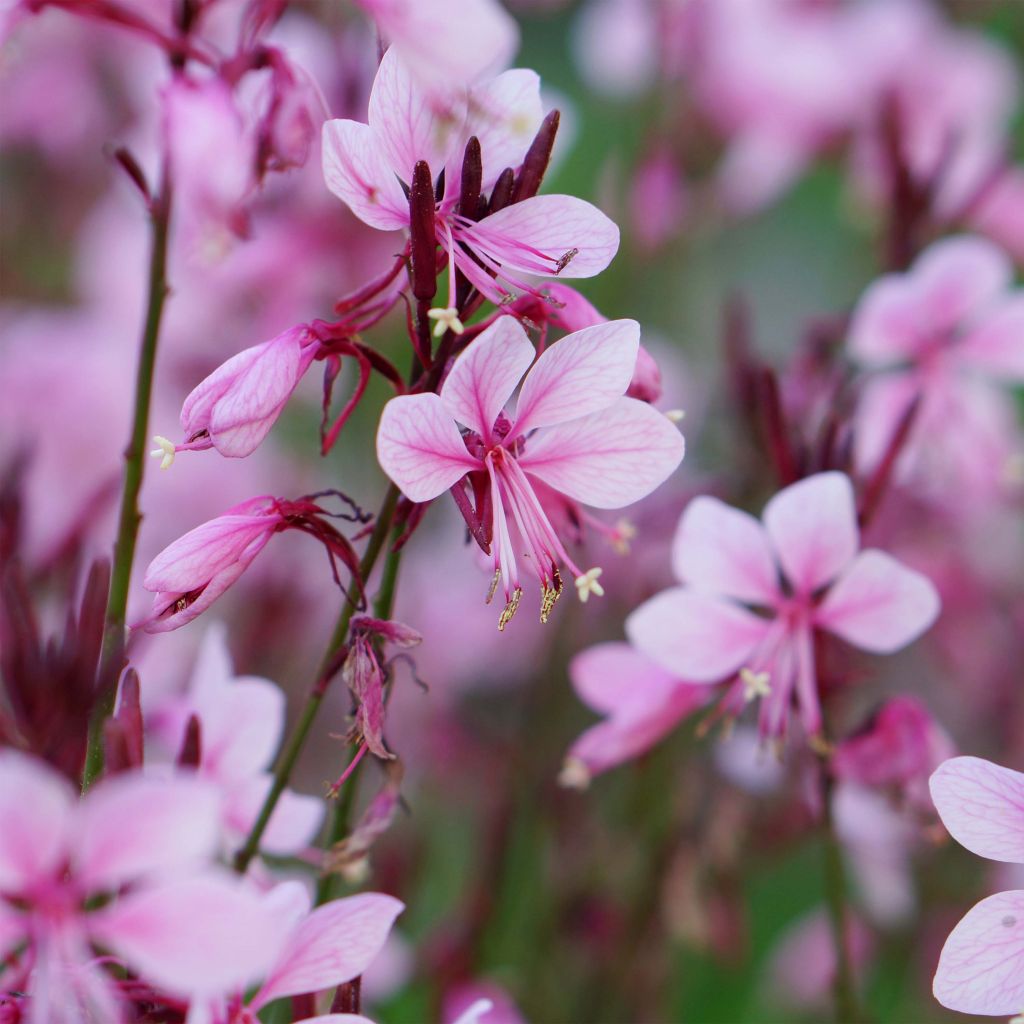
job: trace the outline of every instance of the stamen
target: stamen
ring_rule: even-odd
[[[161,457],[160,469],[165,470],[169,469],[174,461],[176,450],[175,444],[167,438],[159,435],[155,435],[152,440],[159,447],[150,452],[150,457]]]
[[[501,572],[500,568],[497,568],[492,579],[485,601],[485,604],[489,605],[492,601],[495,594],[501,578]]]
[[[570,755],[565,760],[557,780],[559,785],[565,788],[579,790],[585,790],[589,787],[592,777],[590,772],[584,761],[577,757]]]
[[[542,582],[542,598],[540,616],[540,622],[545,625],[553,608],[562,593],[563,585],[560,575],[556,566],[552,565],[552,574],[553,586]]]
[[[498,631],[504,631],[505,627],[511,620],[514,616],[518,608],[522,593],[522,588],[517,586],[507,603],[499,619]]]
[[[586,603],[591,593],[599,597],[604,595],[604,588],[597,582],[603,571],[599,566],[590,569],[578,576],[575,581],[578,597],[582,603]]]
[[[746,702],[750,703],[757,699],[769,696],[771,692],[770,675],[767,671],[756,672],[747,667],[740,669],[739,676],[744,688],[744,698]]]
[[[558,260],[555,273],[559,275],[579,252],[579,248],[572,248],[563,254]]]
[[[666,411],[664,414],[667,419],[674,423],[680,423],[685,417],[685,411],[681,409],[672,409]]]
[[[614,550],[620,555],[626,556],[630,550],[630,543],[637,535],[637,528],[628,520],[624,518],[616,522],[612,536],[612,545]]]

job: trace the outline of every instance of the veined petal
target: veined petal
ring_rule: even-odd
[[[597,508],[619,508],[643,498],[661,484],[679,466],[685,451],[684,439],[673,423],[646,403],[622,396],[605,410],[542,430],[530,438],[518,462],[529,473],[568,497]]]
[[[848,477],[839,472],[826,472],[809,477],[785,488],[769,501],[763,513],[763,521],[786,576],[798,593],[808,594],[834,579],[851,561],[857,550],[859,539],[853,491]]]
[[[947,1008],[964,1013],[997,1016],[1007,1016],[1018,1013],[1024,1005],[1024,891],[1014,890],[993,895],[976,904],[961,920],[948,937],[941,953],[933,984],[933,992],[938,1002]]]
[[[594,276],[606,268],[619,248],[619,228],[595,206],[579,198],[562,195],[539,195],[497,211],[474,225],[472,247],[480,249],[503,265],[520,272],[566,278],[581,278]],[[574,250],[575,254],[559,269],[562,260]]]
[[[481,467],[480,462],[469,455],[453,417],[437,394],[419,394],[392,398],[384,408],[377,434],[377,450],[378,460],[383,470],[412,502],[428,501],[445,492],[468,472]]]
[[[365,124],[345,119],[336,119],[324,123],[322,135],[322,161],[324,178],[329,190],[344,202],[357,217],[369,226],[382,230],[394,230],[407,227],[409,222],[408,202],[371,129]]]
[[[875,549],[859,553],[832,587],[815,613],[815,623],[860,648],[877,653],[890,653],[907,645],[923,633],[935,620],[940,609],[940,600],[934,585],[922,574],[906,567],[886,553]]]
[[[269,681],[253,677],[234,681],[215,694],[195,703],[193,710],[199,715],[202,732],[202,768],[224,783],[247,778],[267,767],[275,754],[283,733],[285,716],[285,698],[282,690]]]
[[[127,881],[185,866],[193,866],[213,856],[219,845],[220,797],[215,787],[195,777],[160,778],[126,773],[103,781],[90,791],[74,811],[75,844],[73,854],[75,877],[91,889],[107,888],[115,889]]]
[[[433,92],[426,90],[414,80],[395,48],[391,46],[382,58],[370,93],[368,113],[369,124],[392,171],[403,181],[410,183],[415,164],[421,159],[427,162],[434,176],[438,175],[461,139],[466,117],[466,103],[464,90],[454,89]]]
[[[308,848],[314,840],[323,820],[326,808],[323,800],[318,797],[285,789],[279,798],[262,837],[260,848],[271,855],[289,856]],[[264,772],[242,783],[230,791],[228,813],[231,826],[241,839],[250,832],[261,811],[273,780],[269,772]]]
[[[180,418],[181,425],[187,436],[197,431],[208,427],[211,410],[241,374],[250,368],[261,356],[270,342],[264,342],[241,351],[224,362],[198,384],[189,394],[183,402]]]
[[[16,894],[38,878],[48,876],[57,868],[67,852],[67,844],[75,838],[69,829],[75,794],[67,781],[44,762],[11,749],[0,751],[0,890]]]
[[[993,860],[1011,863],[1024,863],[1024,774],[977,757],[961,756],[944,761],[931,776],[929,783],[932,799],[943,823],[954,839],[973,853]]]
[[[754,604],[772,605],[779,595],[778,571],[764,527],[752,516],[713,497],[700,496],[690,502],[679,523],[672,549],[673,567],[680,580],[708,593],[718,593]]]
[[[594,710],[603,713],[612,713],[632,702],[646,703],[653,693],[656,699],[666,696],[680,683],[678,677],[658,664],[628,643],[600,643],[584,650],[575,656],[570,663],[569,672],[573,687],[579,697]]]
[[[535,358],[535,350],[519,322],[513,316],[501,316],[475,339],[455,361],[440,391],[440,397],[451,417],[473,430],[489,443],[494,423]]]
[[[632,320],[615,320],[585,328],[567,336],[547,348],[525,378],[517,404],[516,416],[508,437],[515,438],[537,428],[568,422],[605,408],[626,392],[636,366],[640,334],[639,324]]]
[[[365,971],[380,951],[398,914],[404,909],[404,905],[392,897],[372,892],[333,901],[313,911],[290,935],[286,950],[251,1004],[256,1011],[272,1000],[286,996],[318,991],[347,982]]]
[[[488,191],[504,167],[519,167],[542,121],[544,114],[540,93],[540,78],[534,71],[522,68],[511,69],[471,87],[465,136],[476,135],[480,143],[483,162],[483,189]]]
[[[1024,295],[1014,295],[993,308],[956,347],[957,358],[965,366],[977,371],[1018,381],[1024,380]]]
[[[700,683],[708,683],[726,679],[746,664],[769,630],[771,623],[735,604],[698,593],[686,588],[673,588],[660,593],[637,608],[626,620],[626,635],[639,650],[682,679]]]

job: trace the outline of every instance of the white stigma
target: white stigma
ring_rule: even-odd
[[[664,414],[667,419],[674,423],[680,423],[685,417],[685,411],[681,409],[672,409],[666,411]]]
[[[769,672],[755,672],[748,668],[744,668],[740,670],[739,676],[744,686],[744,700],[749,703],[759,698],[767,697],[771,692]]]
[[[437,321],[433,331],[434,338],[440,338],[448,329],[457,335],[461,335],[465,329],[460,319],[456,308],[450,306],[445,308],[436,307],[429,310],[427,314],[430,319]]]
[[[174,462],[176,449],[174,443],[167,438],[159,435],[155,435],[152,440],[158,447],[150,452],[151,457],[161,457],[160,470],[168,470]]]
[[[599,566],[590,569],[575,579],[578,597],[582,603],[586,603],[591,593],[599,597],[604,595],[604,588],[597,582],[603,571]]]
[[[589,769],[582,759],[571,755],[565,759],[557,780],[559,785],[564,788],[585,791],[589,786],[592,778]]]

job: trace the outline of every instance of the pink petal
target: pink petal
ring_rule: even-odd
[[[462,141],[466,110],[465,98],[456,89],[432,94],[420,86],[411,75],[396,49],[392,46],[383,56],[373,84],[369,101],[368,118],[371,129],[393,173],[406,183],[411,182],[414,167],[418,160],[426,160],[435,178],[445,165],[450,155],[459,156],[454,147]]]
[[[195,864],[212,857],[220,845],[220,797],[215,787],[193,777],[158,778],[132,773],[115,776],[95,786],[75,810],[74,872],[80,883],[91,889],[115,888],[133,879]]]
[[[920,374],[900,371],[875,375],[864,385],[855,415],[855,462],[862,471],[869,471],[876,467],[886,452],[903,416],[922,389]],[[903,456],[913,452],[921,435],[921,425],[928,412],[929,403],[926,401],[920,411]],[[900,477],[907,462],[905,457],[897,461],[897,477]]]
[[[332,1014],[320,1015],[310,1018],[304,1018],[295,1024],[374,1024],[376,1023],[361,1015],[355,1014],[340,1013],[338,1014]]]
[[[945,1007],[964,1013],[983,1015],[1006,1016],[1019,1013],[1024,1003],[1024,891],[1010,891],[993,895],[976,904],[961,920],[948,937],[941,953],[933,984],[934,997]]]
[[[712,497],[701,496],[690,502],[681,518],[673,546],[673,567],[680,580],[709,593],[718,593],[755,604],[773,605],[779,596],[778,571],[764,528],[755,518]]]
[[[0,959],[4,959],[22,942],[26,939],[29,933],[29,920],[27,916],[11,909],[4,902],[0,907]]]
[[[946,828],[959,843],[975,854],[994,860],[1012,863],[1024,863],[1024,774],[976,757],[960,756],[943,762],[930,777],[929,784],[933,802]]]
[[[827,472],[812,476],[787,487],[770,500],[763,513],[763,520],[785,575],[798,593],[809,594],[830,581],[851,561],[857,550],[859,541],[853,490],[848,477],[839,472]]]
[[[524,330],[513,316],[501,316],[492,325],[479,335],[455,361],[441,389],[441,399],[450,415],[489,442],[494,423],[535,358],[535,351]]]
[[[282,934],[281,922],[255,891],[233,877],[220,873],[165,883],[129,894],[108,907],[89,916],[93,937],[122,959],[149,982],[176,996],[196,998],[223,995],[263,977],[280,955],[285,938]]]
[[[0,890],[15,894],[30,886],[36,879],[45,879],[54,872],[66,854],[66,842],[74,837],[68,832],[75,795],[69,784],[45,763],[8,748],[0,752]]]
[[[193,433],[208,426],[210,413],[213,407],[233,384],[235,380],[258,360],[267,343],[263,343],[244,350],[229,358],[205,378],[192,390],[183,402],[180,418],[181,425],[187,437]]]
[[[879,278],[869,286],[854,309],[849,332],[849,347],[855,359],[869,365],[885,365],[916,359],[928,339],[921,318],[921,300],[912,280],[901,274],[890,274]]]
[[[227,644],[225,624],[218,622],[214,622],[207,626],[199,647],[189,684],[189,695],[194,702],[216,701],[225,690],[231,686],[234,673],[230,652]]]
[[[200,719],[201,731],[202,771],[219,781],[226,782],[248,778],[267,767],[277,750],[284,729],[285,699],[281,689],[267,680],[250,678],[235,680],[215,695],[202,697],[194,703],[193,709]]]
[[[867,550],[859,554],[830,589],[815,615],[817,625],[834,633],[855,646],[877,653],[891,653],[907,645],[923,633],[935,620],[940,609],[940,599],[934,586],[927,577],[904,566],[889,555],[877,550]]]
[[[604,270],[616,254],[619,244],[619,228],[595,206],[575,197],[560,195],[540,195],[507,207],[485,218],[473,228],[481,244],[472,247],[480,248],[504,266],[520,272],[565,278],[582,278],[594,276]],[[573,250],[578,250],[561,271],[557,269],[557,262]],[[538,258],[539,251],[546,259]]]
[[[313,911],[289,936],[287,948],[251,1004],[255,1011],[272,1000],[285,996],[318,991],[341,984],[363,973],[380,951],[397,916],[405,908],[401,902],[389,896],[368,893],[334,901]]]
[[[600,643],[582,651],[573,658],[568,668],[573,687],[579,697],[596,712],[611,713],[629,701],[633,693],[641,694],[637,699],[643,703],[652,692],[664,698],[678,686],[678,677],[664,669],[628,643]]]
[[[288,856],[307,849],[313,842],[321,826],[325,812],[325,802],[318,797],[299,793],[286,788],[279,799],[261,840],[260,848],[271,855]],[[229,818],[232,828],[240,839],[249,833],[261,810],[272,783],[270,773],[262,773],[231,789],[229,796],[230,805],[228,809]]]
[[[515,421],[508,436],[513,438],[537,428],[564,423],[606,408],[627,390],[637,362],[640,332],[639,324],[632,320],[617,320],[594,325],[569,335],[546,349],[526,377],[518,400]]]
[[[469,110],[464,136],[476,135],[480,143],[483,162],[483,188],[487,192],[505,167],[518,168],[542,121],[544,114],[540,94],[540,78],[534,71],[517,67],[473,86],[470,93]],[[462,153],[455,153],[455,157],[460,161]]]
[[[357,217],[369,226],[382,230],[394,230],[409,226],[408,202],[371,129],[366,125],[350,120],[338,119],[324,122],[322,137],[322,159],[324,179],[329,190],[344,202]]]
[[[394,397],[384,407],[377,435],[377,457],[383,470],[412,502],[427,502],[445,492],[469,471],[481,468],[481,463],[469,455],[456,424],[440,397],[434,393]]]
[[[1017,381],[1024,380],[1024,296],[1015,295],[1000,304],[978,324],[956,348],[957,358],[970,369]]]
[[[630,640],[639,650],[682,679],[698,683],[713,682],[727,678],[749,662],[755,649],[765,637],[771,624],[735,604],[700,594],[685,588],[673,588],[657,595],[640,606],[626,619],[626,631]]]
[[[525,452],[518,460],[524,469],[556,490],[582,503],[599,508],[619,508],[643,498],[661,484],[679,466],[685,451],[684,440],[677,428],[661,413],[639,400],[622,397],[601,412],[542,430],[528,440]]]

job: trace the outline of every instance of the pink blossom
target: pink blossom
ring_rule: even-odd
[[[197,617],[234,583],[282,525],[284,518],[275,500],[268,496],[260,496],[238,504],[222,515],[193,529],[167,547],[150,563],[143,580],[144,588],[155,593],[152,610],[146,618],[132,626],[152,633],[173,630]]]
[[[568,753],[561,778],[564,785],[584,787],[594,775],[647,752],[682,720],[706,700],[704,688],[681,681],[626,643],[603,643],[587,649],[576,656],[570,664],[570,677],[578,696],[594,710],[607,716],[604,721],[587,729],[573,744]]]
[[[176,451],[215,448],[224,456],[238,458],[250,455],[265,438],[316,355],[319,343],[307,327],[303,325],[288,329],[271,340],[245,350],[232,357],[201,382],[186,398],[181,411],[181,423],[185,436],[184,444],[174,445],[162,438],[155,439],[160,446],[153,454],[163,456],[162,468],[169,468]]]
[[[219,845],[217,791],[200,780],[181,777],[160,779],[129,772],[99,783],[80,801],[67,782],[42,763],[9,749],[0,753],[0,946],[5,957],[0,963],[0,981],[8,989],[28,988],[30,995],[29,1024],[70,1024],[85,1019],[121,1021],[117,985],[91,950],[94,944],[110,951],[150,983],[175,996],[185,998],[255,981],[278,954],[280,946],[275,919],[235,880],[211,872],[208,863]]]
[[[443,1024],[526,1024],[525,1019],[506,990],[493,982],[472,980],[462,983],[446,994],[443,1001],[441,1017]]]
[[[416,162],[425,160],[435,177],[445,169],[445,187],[435,213],[435,235],[451,261],[481,293],[497,304],[514,292],[534,290],[521,275],[591,277],[604,269],[618,250],[619,229],[593,205],[574,197],[557,195],[533,196],[475,221],[458,210],[461,164],[467,139],[475,134],[481,144],[484,192],[490,189],[504,167],[518,167],[541,120],[538,78],[533,72],[516,68],[452,97],[438,110],[418,88],[393,48],[384,55],[371,93],[368,124],[343,119],[326,122],[323,137],[323,168],[327,186],[364,222],[383,231],[410,227],[410,207],[401,183],[410,184]]]
[[[683,585],[656,595],[627,619],[627,636],[640,651],[681,679],[706,683],[734,679],[728,702],[736,710],[761,697],[760,726],[763,737],[785,733],[789,707],[795,700],[806,735],[819,736],[821,719],[814,659],[814,630],[825,630],[860,648],[877,653],[891,653],[909,644],[931,624],[940,609],[938,595],[929,580],[879,550],[860,551],[852,485],[844,474],[829,472],[809,477],[780,491],[766,506],[761,521],[712,497],[698,497],[685,509],[672,551],[675,571]]]
[[[956,926],[943,947],[934,981],[934,996],[944,1006],[964,1013],[1002,1016],[1019,1013],[1024,1007],[1024,891],[1011,891],[994,894],[975,905]],[[975,757],[962,756],[944,762],[933,775],[930,782],[932,797],[944,825],[958,842],[977,855],[1001,862],[1024,863],[1024,774]]]
[[[885,275],[869,287],[854,310],[849,339],[851,355],[875,373],[864,389],[857,416],[857,457],[862,465],[872,466],[880,459],[912,401],[921,400],[913,432],[897,468],[902,478],[924,484],[940,500],[954,499],[959,488],[992,490],[1004,476],[1016,438],[1012,406],[993,385],[996,381],[1024,381],[1024,296],[1011,289],[1013,265],[997,247],[982,238],[966,236],[939,241],[926,250],[906,273]]]
[[[380,465],[411,501],[428,502],[472,475],[484,504],[476,510],[494,567],[493,591],[501,582],[507,602],[499,624],[503,628],[518,607],[521,589],[516,553],[522,552],[541,583],[543,622],[562,589],[559,565],[572,571],[581,600],[601,591],[596,568],[584,573],[570,558],[536,493],[536,480],[570,499],[599,508],[619,508],[641,499],[666,479],[683,458],[684,442],[674,425],[645,403],[624,397],[636,363],[640,327],[633,321],[613,321],[573,333],[551,346],[534,362],[535,352],[520,324],[512,317],[501,317],[475,340],[455,362],[439,394],[422,394],[393,398],[384,409],[376,441]],[[521,377],[523,382],[515,413],[507,418],[503,411]]]

